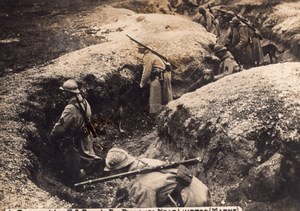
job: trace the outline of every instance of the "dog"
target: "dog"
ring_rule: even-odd
[[[278,59],[276,55],[276,53],[282,53],[286,50],[282,49],[284,50],[280,50],[275,46],[277,45],[272,44],[268,44],[262,47],[263,53],[264,56],[269,55],[271,65],[273,63],[273,59],[274,59],[275,63],[277,63]]]
[[[123,133],[126,131],[122,129],[122,122],[124,118],[124,115],[129,112],[130,109],[134,109],[135,112],[144,112],[146,109],[148,101],[149,96],[149,92],[148,88],[143,88],[142,90],[139,86],[139,82],[141,79],[143,68],[141,65],[137,65],[125,64],[119,70],[119,72],[124,70],[122,69],[127,69],[133,73],[133,77],[131,83],[126,84],[122,86],[118,93],[116,105],[114,106],[115,110],[116,117],[118,124],[119,132]]]

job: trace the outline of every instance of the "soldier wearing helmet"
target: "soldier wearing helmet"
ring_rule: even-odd
[[[231,27],[231,31],[229,35],[229,45],[234,47],[231,50],[234,55],[238,61],[246,67],[249,68],[251,67],[260,65],[263,61],[263,54],[260,42],[260,40],[256,33],[251,29],[245,25],[241,23],[241,21],[236,17],[235,17],[230,21]]]
[[[203,7],[199,7],[199,12],[201,15],[198,21],[207,31],[212,33],[216,35],[217,37],[221,35],[220,34],[219,22],[212,13],[208,11]]]
[[[154,115],[158,113],[161,109],[163,105],[165,105],[172,100],[173,100],[171,80],[171,71],[166,71],[166,62],[158,56],[148,50],[144,47],[139,45],[138,50],[139,53],[143,54],[143,70],[141,80],[139,84],[140,88],[145,88],[149,86],[150,90],[149,91],[149,113]]]
[[[65,81],[60,89],[65,92],[64,93],[68,100],[68,103],[64,109],[59,120],[54,126],[51,132],[51,138],[57,142],[60,140],[60,145],[62,146],[62,150],[66,163],[66,172],[71,180],[75,180],[84,175],[85,174],[82,163],[83,160],[87,161],[87,163],[92,163],[95,159],[99,160],[100,159],[95,153],[93,149],[93,143],[91,137],[89,137],[85,125],[84,118],[80,111],[79,105],[76,99],[76,96],[79,101],[84,111],[87,118],[91,118],[91,108],[89,104],[80,94],[77,83],[72,79]]]
[[[220,60],[219,66],[215,76],[214,75],[214,80],[217,80],[226,76],[240,71],[241,69],[240,67],[235,60],[232,54],[228,51],[227,52],[227,48],[217,44],[214,48],[214,53]]]
[[[189,176],[192,178],[190,182],[182,184],[177,178],[179,170],[174,168],[152,172],[134,176],[130,176],[131,183],[128,187],[129,194],[134,200],[138,208],[153,207],[182,206],[187,207],[210,206],[212,205],[212,201],[210,193],[207,187],[199,180],[195,177]],[[138,159],[132,156],[122,149],[116,148],[112,148],[108,153],[106,159],[106,164],[105,171],[115,171],[122,172],[131,171],[153,166],[164,165],[162,161],[155,159],[144,158]]]

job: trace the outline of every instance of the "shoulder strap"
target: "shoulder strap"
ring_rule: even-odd
[[[80,111],[80,108],[77,102],[73,101],[68,104],[75,106],[74,107]],[[87,110],[87,104],[86,100],[83,100],[82,102],[84,106],[84,108],[83,109],[85,113]]]

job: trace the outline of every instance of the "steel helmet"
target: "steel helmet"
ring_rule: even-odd
[[[228,49],[226,47],[219,45],[215,45],[214,49],[214,53],[218,53],[222,51],[226,51]]]
[[[134,162],[135,158],[128,154],[125,150],[118,148],[113,148],[108,151],[105,161],[106,162],[106,166],[104,169],[105,171],[116,170],[120,169],[129,165]]]
[[[228,11],[224,16],[225,17],[234,17],[235,15],[236,14],[232,11]]]
[[[205,13],[206,11],[204,7],[199,7],[198,11],[199,9],[199,13]]]
[[[236,17],[233,17],[231,21],[229,22],[232,24],[236,25],[240,24],[240,20]]]
[[[66,82],[64,82],[62,87],[60,87],[60,89],[68,92],[76,93],[80,93],[79,88],[78,90],[78,86],[75,80],[71,79],[67,80]]]

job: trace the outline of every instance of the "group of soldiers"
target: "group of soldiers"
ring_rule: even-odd
[[[259,31],[255,28],[251,22],[240,16],[231,11],[217,10],[217,17],[212,14],[211,8],[208,10],[203,7],[199,7],[199,12],[201,16],[198,22],[204,27],[207,31],[215,34],[217,38],[217,45],[225,48],[233,55],[233,59],[240,65],[246,68],[248,68],[261,65],[264,61],[264,57],[262,48],[260,40],[262,40],[262,37]],[[221,33],[221,29],[225,33]],[[219,47],[216,48],[219,50]]]
[[[91,108],[87,100],[82,97],[78,85],[75,80],[69,79],[59,88],[63,91],[68,102],[60,118],[54,126],[51,132],[51,136],[53,140],[58,140],[61,138],[67,143],[62,151],[65,157],[66,163],[66,176],[74,183],[82,180],[86,175],[84,170],[90,166],[86,163],[101,162],[105,163],[105,171],[109,171],[114,173],[130,171],[146,167],[159,165],[165,163],[161,161],[153,159],[139,159],[132,156],[122,149],[118,148],[113,148],[109,150],[104,160],[96,155],[93,149],[93,140],[90,133],[86,128],[86,118],[91,119]],[[212,205],[212,197],[207,187],[197,178],[189,175],[190,180],[183,182],[178,179],[178,175],[183,173],[176,168],[172,168],[129,177],[132,181],[128,189],[129,194],[134,200],[137,207],[180,206],[196,207],[199,206],[208,206]],[[142,88],[148,85],[150,90],[149,103],[149,114],[154,114],[159,112],[163,106],[172,100],[171,71],[166,69],[166,61],[151,52],[146,48],[139,46],[137,51],[143,54],[143,72],[139,86]]]
[[[90,104],[82,97],[77,83],[72,79],[68,79],[60,88],[65,94],[68,102],[60,118],[51,131],[51,136],[53,140],[57,140],[64,136],[65,146],[63,153],[66,159],[66,175],[74,182],[80,181],[85,175],[85,170],[92,162],[100,162],[105,163],[105,170],[115,172],[122,172],[134,170],[150,166],[155,166],[164,163],[160,160],[148,159],[138,159],[132,156],[122,149],[117,148],[113,148],[108,152],[105,160],[94,153],[93,146],[93,140],[89,130],[87,130],[87,119],[90,120],[92,114]],[[212,197],[207,187],[199,180],[195,177],[190,176],[189,182],[178,180],[179,169],[173,168],[163,170],[129,177],[132,181],[131,185],[128,187],[129,193],[135,200],[137,207],[186,206],[192,207],[212,205]],[[237,18],[233,15],[230,21],[228,42],[224,44],[219,39],[212,49],[214,54],[218,59],[219,67],[215,72],[214,80],[218,80],[226,75],[241,71],[241,64],[248,66],[260,65],[261,53],[260,40],[253,30],[246,26]],[[171,80],[171,71],[167,68],[167,61],[166,61],[143,46],[139,46],[137,51],[143,55],[143,70],[141,79],[139,85],[141,89],[149,85],[150,94],[149,97],[149,114],[156,114],[160,112],[161,108],[173,99]],[[217,37],[220,37],[219,21],[209,11],[201,7],[198,11],[202,14],[200,22],[210,32],[215,33]]]
[[[85,176],[85,167],[88,168],[84,163],[101,162],[101,158],[96,155],[93,149],[93,142],[88,131],[87,132],[84,117],[91,118],[91,108],[87,100],[82,97],[78,88],[78,84],[72,79],[68,79],[60,88],[69,100],[59,120],[54,126],[51,132],[52,139],[56,140],[64,137],[64,149],[61,150],[65,157],[66,164],[65,175],[73,182],[81,181]],[[159,171],[154,171],[149,173],[127,177],[132,181],[126,190],[135,202],[135,206],[140,207],[173,207],[178,206],[183,207],[212,206],[212,201],[211,194],[206,186],[200,180],[193,176],[188,175],[189,181],[180,181],[178,175],[185,173],[175,168],[170,168]],[[118,148],[113,148],[108,151],[105,161],[105,171],[116,173],[136,170],[151,166],[155,166],[162,165],[164,162],[154,159],[139,159],[132,156],[122,149]],[[170,73],[164,73],[166,82],[161,84],[159,75],[151,76],[151,67],[147,67],[147,63],[145,63],[144,73],[139,87],[144,87],[148,80],[153,84],[150,93],[155,94],[155,89],[162,85],[167,91],[170,87]],[[148,56],[146,51],[144,56],[146,61],[153,59],[157,68],[164,68],[164,64],[155,55],[149,55]],[[158,112],[158,103],[153,103],[150,98],[151,109],[150,112]],[[166,97],[165,102],[172,99],[170,93]]]
[[[227,48],[228,51],[232,53],[234,57],[238,64],[242,65],[243,67],[248,68],[261,65],[264,61],[264,57],[262,47],[260,41],[262,37],[259,31],[255,28],[251,22],[241,16],[236,14],[232,11],[216,9],[214,13],[212,9],[208,3],[208,8],[201,6],[202,1],[188,0],[180,0],[173,6],[178,10],[175,10],[179,13],[183,14],[186,9],[190,15],[192,11],[198,10],[200,16],[195,21],[202,25],[207,31],[212,33],[216,35],[218,45],[220,45]]]

